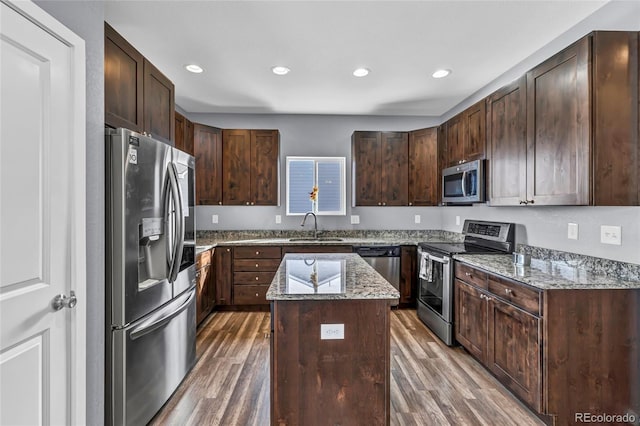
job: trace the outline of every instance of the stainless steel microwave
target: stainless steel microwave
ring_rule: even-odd
[[[461,204],[480,203],[485,201],[485,187],[484,160],[477,160],[447,168],[442,170],[442,201],[446,204]]]

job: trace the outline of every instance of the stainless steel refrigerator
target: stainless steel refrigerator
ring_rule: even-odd
[[[107,129],[106,134],[106,197],[107,211],[106,242],[107,254],[106,277],[106,376],[106,424],[121,425],[145,425],[168,399],[195,363],[196,308],[194,178],[194,157],[144,135],[125,129]]]

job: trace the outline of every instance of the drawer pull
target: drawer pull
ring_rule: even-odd
[[[507,295],[511,295],[513,293],[512,289],[506,288],[505,287],[505,292]]]
[[[255,280],[258,281],[259,279],[258,275],[257,277],[256,275]]]
[[[257,264],[256,262],[255,267],[258,268],[259,266],[258,262]]]
[[[467,277],[471,277],[473,275],[471,273],[467,272],[465,272],[465,274]]]
[[[259,293],[256,293],[256,297],[259,297]]]
[[[258,255],[261,253],[258,251],[256,251],[255,254]]]

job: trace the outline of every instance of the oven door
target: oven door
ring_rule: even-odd
[[[423,273],[419,278],[419,302],[434,312],[446,322],[451,323],[453,318],[453,309],[452,298],[453,294],[452,287],[451,265],[452,261],[448,256],[437,256],[427,252],[428,261],[431,263],[431,270],[426,277]]]

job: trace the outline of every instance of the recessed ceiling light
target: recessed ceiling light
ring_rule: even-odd
[[[272,72],[277,75],[285,75],[289,73],[290,71],[291,70],[287,67],[283,66],[276,66],[272,67]]]
[[[204,71],[203,68],[195,64],[189,64],[184,67],[189,71],[193,73],[201,73]]]
[[[436,70],[432,75],[433,78],[442,78],[448,76],[451,72],[451,70],[445,69],[438,69],[440,70]]]
[[[359,68],[353,71],[353,75],[357,77],[363,77],[368,75],[370,71],[366,68]]]

